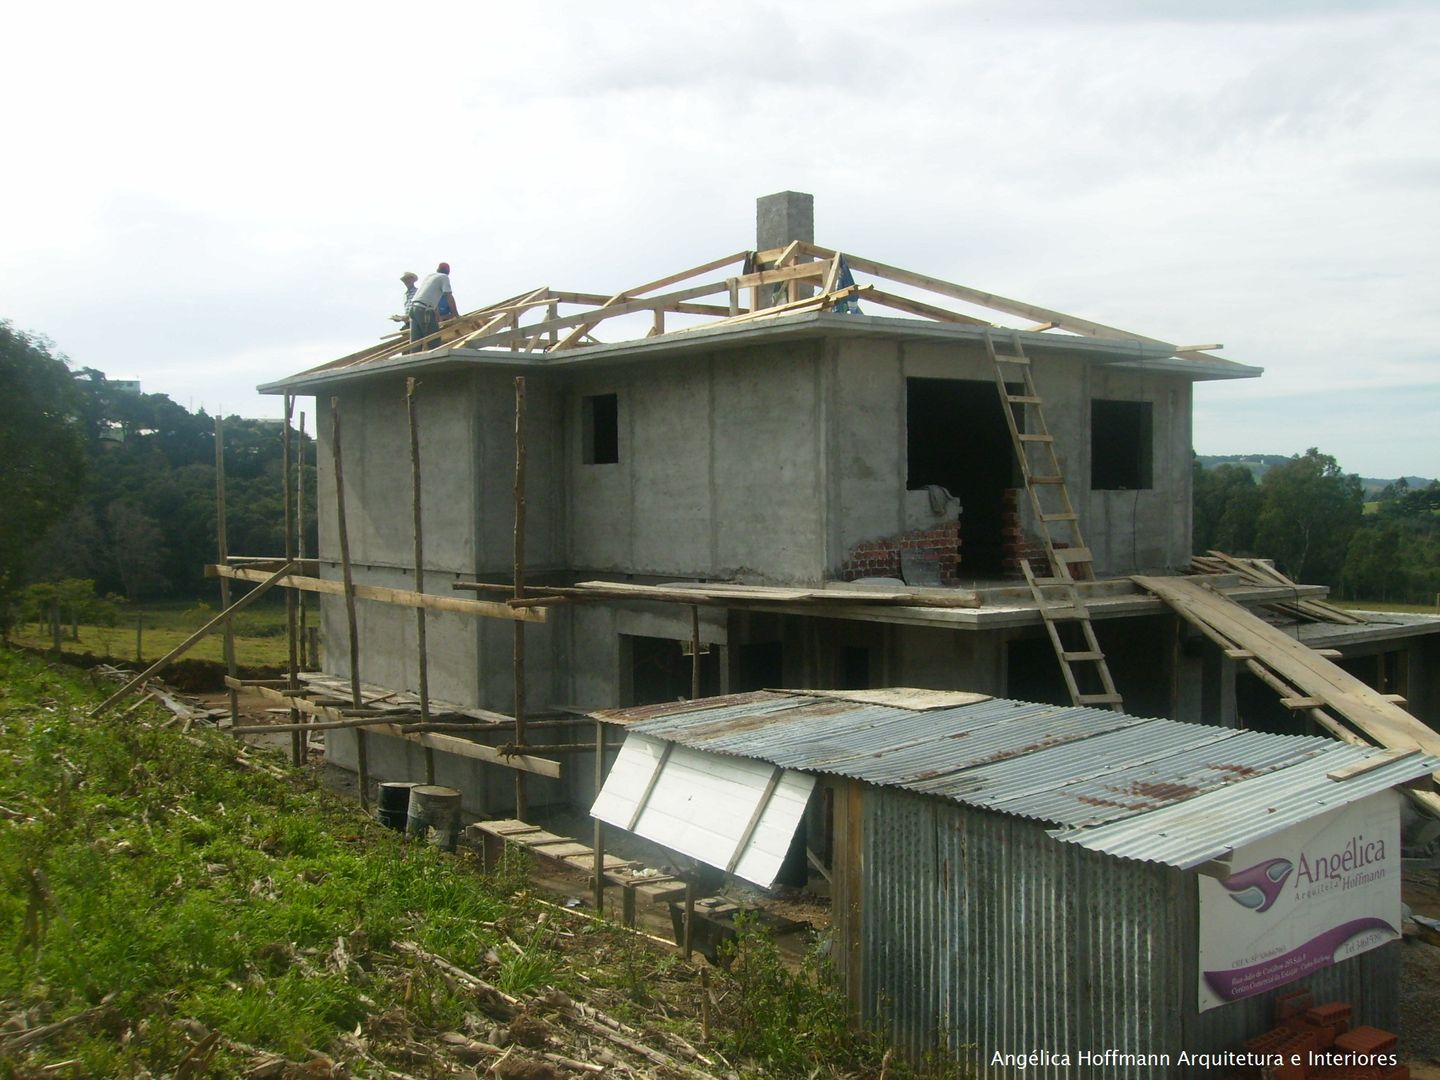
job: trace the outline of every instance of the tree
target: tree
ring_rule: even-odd
[[[1358,476],[1343,473],[1335,459],[1311,447],[1306,453],[1268,471],[1260,484],[1261,507],[1256,530],[1256,548],[1275,559],[1294,580],[1338,585],[1352,535],[1360,525],[1363,512],[1363,489]]]
[[[53,355],[44,341],[15,330],[8,321],[0,320],[0,424],[0,579],[0,628],[8,628],[11,604],[26,578],[29,556],[43,533],[66,513],[79,496],[85,475],[84,435],[77,417],[78,399],[72,377],[63,358]]]
[[[106,515],[110,538],[110,549],[127,598],[133,602],[152,590],[165,588],[166,580],[162,573],[166,554],[165,537],[158,524],[140,509],[126,500],[116,500],[108,507]]]
[[[1194,547],[1197,552],[1218,549],[1236,555],[1251,554],[1255,549],[1255,536],[1261,501],[1260,493],[1250,469],[1240,465],[1224,464],[1208,469],[1202,468],[1197,459],[1193,490],[1194,518]]]

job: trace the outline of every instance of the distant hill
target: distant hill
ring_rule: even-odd
[[[1290,456],[1271,454],[1233,454],[1229,455],[1195,455],[1203,468],[1211,468],[1223,464],[1239,465],[1249,469],[1258,482],[1270,467],[1292,460]],[[1362,485],[1367,495],[1375,494],[1389,484],[1394,482],[1396,478],[1377,478],[1361,477]],[[1414,476],[1405,476],[1406,483],[1413,489],[1425,487],[1433,481],[1429,478]]]

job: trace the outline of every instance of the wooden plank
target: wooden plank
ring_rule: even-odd
[[[519,609],[500,603],[361,584],[353,585],[355,598],[432,610],[449,611],[481,617],[509,619],[530,622],[543,622],[547,618],[543,610]],[[280,586],[327,594],[344,595],[344,582],[307,576],[287,575],[277,581]],[[235,567],[215,566],[210,568],[218,576],[247,581],[262,581],[266,578],[262,572]]]
[[[462,757],[558,779],[562,774],[561,763],[529,755],[506,755],[494,748],[456,736],[430,732],[407,732],[400,724],[385,723],[365,726],[368,731],[406,740],[423,746]],[[264,696],[286,703],[303,712],[332,721],[345,720],[343,713],[338,709],[303,698],[290,698],[272,688],[254,687],[256,691]]]
[[[1334,781],[1342,781],[1374,770],[1405,758],[1419,753],[1418,749],[1392,749],[1367,759],[1353,763],[1327,773],[1327,778]]]
[[[1440,735],[1373,689],[1278,628],[1268,624],[1229,599],[1208,590],[1192,579],[1137,576],[1133,579],[1193,622],[1205,622],[1236,644],[1253,652],[1259,661],[1305,695],[1317,698],[1378,744],[1395,749],[1418,749],[1440,755]]]
[[[676,744],[672,742],[667,741],[640,797],[626,827],[627,831],[633,832],[660,778]]]
[[[784,773],[784,769],[776,765],[772,770],[758,801],[725,867],[725,872],[730,875],[734,872],[745,852],[759,824]]]
[[[288,564],[270,575],[258,575],[260,585],[219,613],[170,651],[124,685],[91,711],[90,716],[98,716],[116,702],[163,669],[209,634],[260,598],[287,575]]]

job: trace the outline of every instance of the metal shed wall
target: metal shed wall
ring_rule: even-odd
[[[837,960],[864,1017],[886,1031],[896,1046],[916,1058],[931,1050],[974,1063],[981,1077],[1011,1077],[1011,1071],[989,1064],[993,1053],[1063,1052],[1194,1053],[1240,1048],[1243,1041],[1272,1026],[1273,992],[1199,1015],[1197,999],[1197,900],[1191,871],[1102,855],[1055,841],[1036,823],[896,790],[842,780],[836,803],[862,802],[863,842],[836,845],[837,909]],[[1317,973],[1303,981],[1318,1001],[1350,1000],[1362,1022],[1393,1027],[1397,1011],[1398,945],[1391,944]],[[1104,1075],[1129,1079],[1187,1075],[1180,1067],[1107,1065]],[[1073,1067],[1030,1065],[1023,1075],[1058,1078],[1073,1075]]]

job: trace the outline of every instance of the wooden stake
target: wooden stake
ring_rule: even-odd
[[[604,822],[599,818],[594,816],[592,843],[594,858],[593,902],[597,914],[602,914],[604,906]],[[604,784],[605,724],[601,721],[595,720],[595,762],[594,771],[596,797]]]
[[[424,593],[424,571],[421,480],[418,425],[415,401],[416,380],[412,377],[406,379],[406,402],[410,442],[415,590],[419,593]],[[419,705],[422,723],[429,723],[430,715],[428,684],[427,623],[426,610],[422,607],[416,607]],[[433,748],[424,747],[426,784],[435,784],[435,761]]]
[[[691,700],[698,699],[700,695],[701,663],[700,642],[699,605],[691,605],[691,636],[692,658],[691,687]]]
[[[708,1044],[711,1038],[710,995],[708,969],[702,967],[700,971],[701,995],[701,1008],[702,1042]]]
[[[215,419],[215,448],[217,544],[218,562],[223,565],[228,557],[228,539],[226,509],[224,440],[223,419],[218,414]],[[224,631],[223,652],[228,675],[232,678],[237,677],[237,666],[235,653],[233,625],[227,620]],[[232,726],[238,723],[238,692],[232,687],[227,687],[228,706]],[[229,580],[222,577],[220,581],[221,610],[229,608],[231,601]]]
[[[123,686],[90,712],[90,717],[96,717],[145,681],[152,677],[174,660],[186,652],[223,622],[227,621],[257,600],[289,573],[291,563],[287,563],[249,593],[215,616],[181,643]]]
[[[291,449],[291,431],[294,403],[293,395],[284,396],[284,423],[282,431],[282,470],[283,528],[287,562],[293,562],[296,556],[296,541],[294,529],[294,503],[292,498],[291,475],[292,456]],[[299,689],[298,667],[297,591],[286,589],[286,615],[288,658],[288,689]],[[303,734],[296,730],[291,735],[292,764],[299,767],[303,760]],[[296,724],[301,723],[301,715],[292,705],[289,722]]]
[[[525,478],[526,456],[525,433],[525,377],[515,377],[515,442],[516,458],[514,488],[514,504],[515,512],[513,569],[514,599],[524,598],[525,549]],[[517,743],[524,745],[526,741],[525,717],[526,697],[525,674],[525,631],[523,622],[517,620],[514,625],[514,641],[513,658],[515,737]],[[515,778],[516,819],[525,821],[527,808],[525,774],[517,772]]]
[[[346,608],[352,706],[358,708],[363,705],[360,677],[360,659],[354,587],[345,512],[341,432],[341,409],[338,397],[331,397],[331,436],[338,534]],[[368,811],[369,804],[368,746],[366,732],[357,729],[357,766],[361,806]]]

